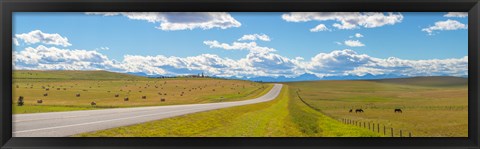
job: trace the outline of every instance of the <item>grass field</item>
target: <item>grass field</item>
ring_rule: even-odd
[[[272,86],[248,81],[205,78],[170,78],[162,79],[141,77],[130,75],[101,71],[15,71],[12,87],[13,91],[12,105],[14,114],[28,113],[47,112],[81,110],[86,110],[102,108],[110,108],[167,105],[220,102],[229,101],[234,101],[254,98],[269,90]],[[17,106],[17,100],[19,96],[24,96],[25,106]],[[92,107],[89,103],[96,102],[96,106]],[[129,98],[129,101],[124,101],[125,96]],[[37,100],[44,100],[40,105]],[[75,95],[80,93],[80,98]],[[141,97],[146,95],[146,100]],[[165,99],[164,103],[160,100]],[[118,93],[118,97],[114,96]]]
[[[411,132],[414,137],[467,137],[468,133],[468,86],[465,78],[443,77],[420,77],[418,78],[377,80],[367,81],[325,81],[303,82],[288,83],[292,90],[300,90],[300,95],[307,103],[320,110],[325,114],[331,117],[339,120],[343,118],[364,122],[378,123],[387,127],[393,127],[396,131],[394,135],[398,137],[400,129],[406,132]],[[361,107],[365,112],[356,114],[355,112],[349,113],[350,108],[354,110]],[[394,108],[401,108],[404,113],[394,113]]]
[[[343,124],[308,107],[297,98],[295,98],[294,93],[288,86],[284,86],[280,94],[275,100],[263,103],[228,108],[197,113],[140,124],[75,135],[77,137],[176,137],[277,137],[342,137],[355,136],[372,137],[380,135],[361,128]]]
[[[290,82],[285,83],[281,93],[274,101],[196,113],[140,124],[75,135],[79,137],[96,137],[100,136],[119,137],[214,137],[218,136],[233,137],[247,136],[252,137],[389,137],[390,133],[385,134],[374,132],[365,128],[342,123],[342,119],[348,119],[363,123],[372,123],[379,124],[383,127],[395,129],[394,135],[399,137],[399,130],[403,131],[403,137],[411,132],[413,137],[468,137],[468,82],[466,78],[448,77],[416,77],[412,78],[373,80],[361,80]],[[175,78],[157,79],[100,71],[16,71],[14,75],[13,92],[13,114],[81,110],[89,110],[103,108],[113,108],[220,102],[252,99],[267,93],[274,85],[247,81],[205,78]],[[16,103],[19,96],[25,97],[25,106],[17,106]],[[364,109],[364,113],[349,112],[350,109]],[[402,109],[403,113],[394,113],[394,109]],[[45,103],[39,104],[35,102],[41,98]],[[97,103],[96,107],[89,105],[93,100]],[[124,101],[124,97],[128,97],[130,101]],[[75,97],[78,92],[81,97]],[[119,93],[119,97],[114,96]],[[141,98],[146,95],[146,99]],[[161,102],[162,97],[165,101]]]

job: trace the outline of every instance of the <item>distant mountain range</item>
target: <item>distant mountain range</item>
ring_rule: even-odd
[[[317,77],[317,76],[313,74],[306,73],[299,76],[291,78],[286,77],[282,76],[278,77],[253,77],[249,78],[229,77],[225,77],[211,76],[213,77],[231,79],[237,79],[253,81],[270,82],[289,82],[304,81],[325,80],[364,80],[379,79],[400,78],[407,78],[411,76],[399,75],[392,74],[384,75],[379,75],[367,74],[363,76],[348,75],[346,76],[337,76]],[[130,74],[139,76],[150,77],[164,77],[161,75],[148,75],[144,73],[127,73]],[[468,77],[466,76],[460,76],[466,78]]]
[[[289,78],[281,76],[282,77],[258,77],[248,78],[247,80],[255,81],[270,82],[287,82],[304,81],[325,80],[355,80],[374,79],[397,78],[403,78],[408,76],[396,75],[375,75],[369,74],[362,76],[349,75],[345,76],[337,76],[317,77],[317,76],[313,74],[306,73],[297,77]]]

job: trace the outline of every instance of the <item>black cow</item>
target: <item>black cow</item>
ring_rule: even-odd
[[[353,111],[353,109],[351,109],[350,108],[349,113],[352,113]]]
[[[129,101],[129,99],[130,98],[126,97],[125,96],[124,101]]]
[[[119,94],[115,94],[115,97],[119,97]]]
[[[76,97],[80,97],[80,94],[78,93],[77,92]]]
[[[161,98],[161,102],[165,102],[165,98]]]
[[[146,96],[142,96],[142,99],[146,99],[147,97]]]
[[[363,113],[365,111],[362,109],[356,109],[355,112],[358,113],[358,112]]]
[[[43,96],[48,96],[48,93],[44,93]]]
[[[91,106],[96,106],[96,102],[94,101],[92,101],[91,104]]]
[[[39,104],[43,103],[43,100],[37,100],[38,105]]]
[[[394,113],[398,113],[396,112],[401,113],[402,113],[402,110],[400,109],[394,109]]]

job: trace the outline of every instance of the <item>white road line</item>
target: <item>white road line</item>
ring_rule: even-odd
[[[268,98],[273,98],[271,99],[265,99],[251,102],[247,100],[246,101],[242,101],[218,103],[202,104],[180,105],[176,105],[171,107],[186,107],[198,105],[196,106],[203,106],[199,108],[191,107],[194,109],[185,109],[181,110],[171,111],[160,113],[149,114],[120,118],[105,120],[75,124],[51,127],[34,129],[11,132],[15,134],[33,132],[47,130],[51,130],[55,129],[73,127],[77,126],[97,124],[102,123],[123,120],[132,119],[153,116],[160,115],[164,115],[172,113],[181,112],[185,112],[187,113],[179,113],[178,115],[174,115],[165,117],[166,118],[174,117],[182,115],[219,109],[237,106],[259,103],[269,101],[274,99],[277,97],[282,87],[282,85],[275,85],[268,93],[262,96],[262,97],[275,95],[276,94],[277,96],[273,97],[265,97]],[[118,113],[131,112],[141,112],[150,111],[155,112],[155,110],[163,110],[161,109],[151,108],[143,110],[132,110],[134,111],[126,110],[120,110],[115,112],[102,114],[100,115],[109,115]],[[58,119],[68,118],[83,117],[88,115],[91,116],[98,116],[91,114],[83,114],[75,116],[65,116]],[[25,120],[19,120],[14,122],[25,122],[38,120],[40,119],[29,119]],[[280,88],[280,90],[274,90],[275,88]],[[165,110],[169,109],[167,106],[166,108]],[[157,120],[163,119],[162,117]],[[204,108],[203,105],[207,105]],[[192,111],[188,113],[187,111]],[[257,99],[262,98],[258,97]],[[199,110],[201,111],[194,111]],[[151,121],[153,120],[148,120]]]
[[[52,127],[43,128],[39,129],[35,129],[20,131],[12,132],[15,133],[22,133],[38,131],[53,129],[61,128],[72,127],[76,126],[87,125],[101,123],[113,121],[115,121],[129,119],[144,117],[152,116],[157,115],[169,114],[170,113],[180,112],[194,110],[203,109],[205,108],[199,108],[195,109],[191,109],[183,110],[172,111],[164,113],[149,114],[145,115],[137,116],[132,117],[122,118],[107,120],[93,122],[77,124],[69,125],[60,126]]]

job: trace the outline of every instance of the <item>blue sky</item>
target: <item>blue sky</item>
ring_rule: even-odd
[[[31,13],[14,13],[13,38],[19,43],[14,48],[14,69],[61,70],[67,69],[84,70],[106,70],[120,72],[138,72],[155,75],[177,75],[202,72],[212,75],[246,77],[269,76],[282,76],[293,77],[306,73],[314,74],[318,76],[359,75],[372,74],[376,75],[394,73],[411,76],[445,75],[460,76],[467,74],[466,61],[468,41],[466,13],[430,12],[426,13],[272,13],[145,13]],[[246,35],[252,37],[256,35],[266,37],[270,40],[238,40]],[[318,25],[321,31],[312,31]]]

